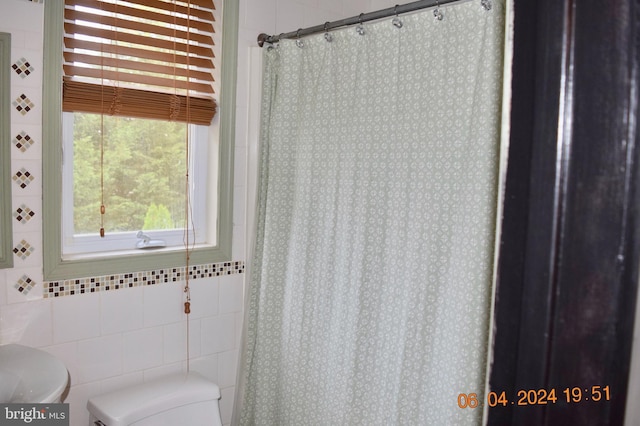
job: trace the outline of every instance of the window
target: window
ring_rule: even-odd
[[[190,243],[195,243],[190,264],[231,260],[233,140],[238,1],[225,1],[222,13],[222,65],[214,88],[211,68],[205,59],[211,36],[208,7],[213,0],[66,0],[66,7],[59,2],[48,0],[45,4],[45,68],[58,71],[46,73],[43,126],[51,131],[43,144],[44,200],[45,279],[49,280],[165,268],[184,264],[184,225],[189,224]],[[138,230],[165,242],[167,247],[150,251],[136,249]],[[189,168],[190,210],[186,211],[185,200],[187,164]],[[100,205],[105,205],[105,215],[100,215]],[[196,29],[186,34],[186,25]],[[102,225],[105,231],[104,238],[99,237]],[[221,105],[213,121],[217,103]]]
[[[189,217],[190,242],[200,245],[215,245],[215,229],[209,229],[208,222],[215,223],[215,210],[209,212],[207,199],[215,199],[215,179],[217,166],[209,167],[209,148],[215,148],[216,138],[207,126],[190,125],[189,137],[191,141],[188,154],[186,147],[186,124],[177,122],[125,117],[102,116],[98,114],[63,112],[63,168],[62,205],[63,255],[67,257],[133,249],[139,239],[136,234],[141,231],[157,240],[161,240],[167,247],[184,247],[184,228],[187,217],[185,203],[185,174],[188,163],[190,177],[189,194],[191,213]],[[100,133],[104,133],[104,166],[100,167]],[[101,196],[104,192],[105,220],[100,219]],[[102,238],[99,231],[104,224],[105,234]],[[100,188],[103,181],[104,191]]]

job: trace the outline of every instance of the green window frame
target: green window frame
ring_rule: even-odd
[[[43,210],[44,280],[48,281],[178,267],[185,264],[185,255],[183,251],[142,252],[132,255],[110,254],[100,258],[74,259],[63,259],[62,246],[62,207],[60,194],[62,189],[62,74],[63,30],[64,2],[57,0],[45,0],[44,38],[43,127]],[[219,101],[219,157],[217,243],[215,247],[196,248],[190,254],[190,265],[231,261],[233,224],[233,178],[235,123],[235,111],[239,0],[224,0],[223,13],[221,72],[221,85]]]
[[[2,199],[0,205],[0,269],[13,267],[12,242],[13,242],[11,214],[12,205],[11,178],[11,159],[10,136],[11,127],[10,104],[10,98],[11,78],[10,74],[11,54],[11,33],[0,33],[0,191],[2,194]]]

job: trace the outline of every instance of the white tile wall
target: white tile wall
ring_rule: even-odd
[[[73,297],[63,297],[52,300],[53,342],[55,344],[99,337],[101,332],[100,315],[100,293],[90,293],[92,294],[77,295]]]
[[[0,307],[0,343],[6,343],[15,342],[30,346],[46,346],[52,344],[53,328],[50,301],[44,300],[37,300],[23,303],[7,304]],[[5,288],[6,281],[0,284]]]
[[[26,267],[18,269],[11,269],[6,272],[6,281],[8,286],[10,286],[7,296],[8,303],[18,303],[33,300],[38,300],[42,298],[42,280],[38,278],[42,275],[41,268],[37,267]],[[24,277],[32,278],[33,288],[30,290],[26,290],[22,293],[15,289],[15,284]]]
[[[370,4],[371,11],[388,8],[393,7],[397,4],[398,4],[398,2],[393,0],[371,0],[371,6]],[[404,4],[409,2],[400,2],[400,4]]]
[[[188,341],[189,355],[191,359],[200,357],[201,353],[201,333],[200,321],[191,319],[188,325],[186,321],[167,325],[163,327],[164,335],[164,363],[168,364],[180,362],[187,359],[187,327],[189,331],[189,337]]]
[[[236,316],[231,314],[226,314],[213,317],[209,317],[201,319],[201,354],[208,355],[230,350],[235,347],[235,336],[236,328],[235,324]]]
[[[72,387],[70,392],[64,402],[69,404],[70,418],[70,425],[77,426],[87,426],[89,423],[89,415],[86,406],[88,398],[110,391],[103,389],[103,382],[97,381],[99,382],[94,382],[77,385]]]
[[[183,313],[183,291],[180,283],[167,283],[163,284],[143,287],[144,301],[141,307],[143,311],[143,321],[144,327],[150,327],[178,322],[181,321]]]
[[[164,346],[164,336],[163,327],[155,327],[153,328],[148,328],[127,333],[123,335],[123,366],[124,372],[130,372],[148,369],[163,365],[165,344]]]
[[[239,3],[246,6],[241,9],[243,14],[240,18],[240,26],[244,28],[265,32],[275,31],[276,15],[276,6],[278,2],[275,0],[246,0]]]
[[[55,336],[57,344],[44,345],[44,349],[59,357],[69,368],[72,381],[71,391],[66,401],[71,404],[72,422],[73,426],[88,424],[88,413],[84,407],[88,398],[131,384],[149,380],[163,375],[186,370],[187,323],[182,310],[182,291],[180,286],[171,283],[151,286],[42,300],[53,307],[50,316],[54,329],[49,335]],[[241,298],[244,274],[239,274],[191,281],[192,313],[189,319],[189,350],[191,370],[201,373],[221,387],[225,400],[220,402],[225,418],[230,419],[234,393],[238,351],[238,314],[242,309]],[[70,325],[74,318],[78,325]]]
[[[219,288],[220,300],[221,301],[219,309],[221,314],[233,313],[242,311],[243,297],[243,289],[242,282],[245,276],[239,274],[234,276],[229,276],[228,279],[222,281]]]
[[[191,301],[191,318],[196,319],[218,315],[219,310],[220,297],[219,294],[220,282],[226,282],[232,279],[228,276],[222,278],[218,277],[208,278],[196,280],[190,283]]]
[[[83,383],[94,382],[119,375],[123,373],[123,336],[120,334],[103,336],[91,339],[80,340],[77,345],[76,366],[78,372],[77,383]]]
[[[197,372],[201,374],[208,379],[218,384],[218,354],[211,354],[213,355],[203,356],[191,361],[190,364],[191,371]]]
[[[104,335],[135,330],[143,327],[143,287],[135,287],[114,291],[104,292],[100,297],[100,307],[101,331]]]

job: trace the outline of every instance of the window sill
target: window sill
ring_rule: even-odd
[[[77,254],[67,254],[63,255],[63,262],[68,261],[92,260],[99,261],[103,259],[144,255],[145,256],[153,256],[154,254],[169,253],[182,253],[184,258],[185,252],[185,246],[171,246],[169,247],[164,247],[140,249],[118,250]],[[212,249],[216,247],[211,244],[202,243],[190,246],[190,252],[206,249]]]
[[[54,269],[45,271],[44,281],[57,281],[75,278],[93,277],[116,274],[150,271],[161,269],[185,267],[185,247],[167,247],[156,249],[136,249],[106,253],[96,253],[66,256],[56,264]],[[231,261],[230,243],[228,244],[229,250],[225,251],[218,247],[205,244],[198,244],[190,252],[189,265],[198,265]]]

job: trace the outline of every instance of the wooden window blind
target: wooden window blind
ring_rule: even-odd
[[[83,112],[178,121],[209,125],[216,111],[216,104],[213,98],[214,0],[65,0],[64,22],[63,111]]]

